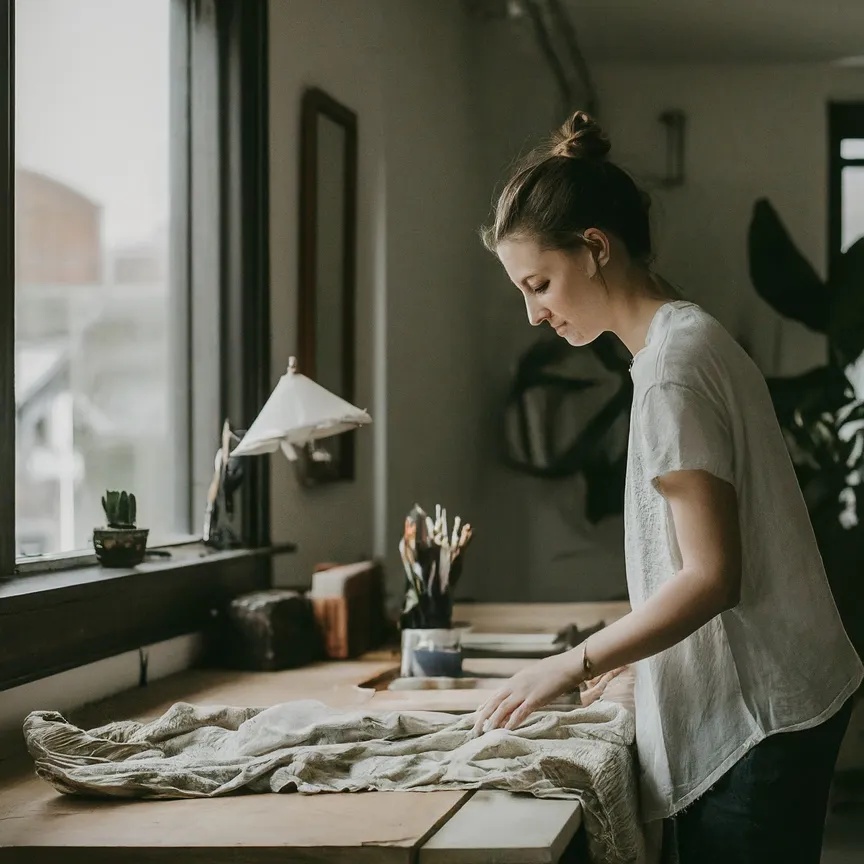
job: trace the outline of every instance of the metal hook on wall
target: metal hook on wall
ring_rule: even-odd
[[[666,132],[666,173],[661,179],[662,186],[669,188],[680,186],[685,183],[685,142],[686,116],[683,110],[677,109],[671,109],[663,112],[659,115],[659,122],[665,126]]]

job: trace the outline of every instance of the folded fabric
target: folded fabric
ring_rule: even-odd
[[[634,753],[634,722],[631,714],[616,703],[601,702],[569,712],[537,712],[516,730],[494,730],[478,736],[472,732],[473,717],[429,712],[382,713],[337,710],[305,699],[261,709],[177,704],[153,722],[120,721],[85,732],[66,722],[58,712],[32,712],[24,722],[24,735],[38,775],[64,793],[152,799],[211,797],[240,792],[291,792],[309,793],[407,790],[430,791],[486,788],[580,801],[593,860],[611,863],[640,861],[644,849],[638,816]]]

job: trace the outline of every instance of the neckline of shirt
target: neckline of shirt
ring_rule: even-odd
[[[674,308],[682,306],[688,306],[695,305],[690,301],[679,299],[670,299],[657,308],[653,316],[646,334],[645,345],[635,353],[631,359],[629,368],[631,373],[637,360],[645,351],[651,343],[656,331],[662,322]]]

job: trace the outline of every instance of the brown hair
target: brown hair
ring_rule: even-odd
[[[592,117],[583,112],[575,112],[553,136],[549,144],[532,152],[518,166],[498,199],[493,224],[480,231],[484,244],[493,253],[504,240],[516,237],[534,238],[543,248],[566,250],[587,245],[582,233],[592,227],[614,234],[625,246],[632,259],[645,263],[651,261],[652,249],[648,212],[651,201],[626,172],[607,159],[610,148],[609,139]]]

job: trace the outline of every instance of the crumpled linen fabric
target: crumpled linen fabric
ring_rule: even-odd
[[[38,774],[62,793],[130,798],[164,799],[221,796],[239,792],[296,792],[303,793],[495,789],[547,798],[574,799],[581,803],[593,861],[612,864],[642,860],[644,844],[638,815],[633,716],[617,703],[601,702],[569,712],[537,712],[516,730],[493,730],[478,736],[472,732],[473,717],[433,712],[388,712],[332,709],[317,701],[300,700],[258,709],[178,703],[152,722],[120,721],[87,731],[74,727],[56,712],[36,711],[25,718],[24,736]]]

